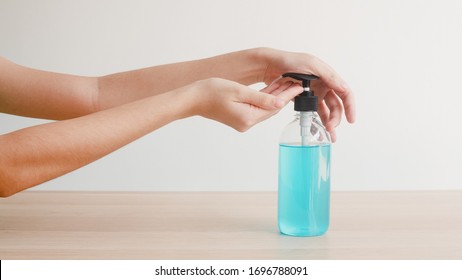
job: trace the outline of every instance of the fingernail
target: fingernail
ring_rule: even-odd
[[[285,105],[285,101],[280,98],[276,98],[275,101],[275,107],[281,109],[279,108],[283,108]]]

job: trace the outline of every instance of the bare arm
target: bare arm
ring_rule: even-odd
[[[118,73],[100,77],[86,77],[43,71],[20,66],[0,57],[0,112],[30,117],[59,120],[67,119],[81,116],[166,92],[186,85],[196,81],[214,77],[230,80],[246,85],[258,82],[261,78],[265,66],[261,50],[253,49],[197,60],[157,66]]]
[[[62,175],[85,165],[102,157],[140,137],[174,120],[187,116],[189,111],[182,102],[172,102],[174,98],[183,98],[182,94],[186,92],[181,90],[156,96],[78,118],[50,123],[27,128],[0,136],[0,196],[7,196]]]
[[[102,157],[144,135],[170,122],[193,115],[199,115],[222,122],[240,131],[244,131],[274,114],[300,92],[301,88],[297,85],[287,84],[265,94],[233,82],[216,78],[196,82],[181,88],[80,117],[27,128],[0,136],[0,197],[5,197],[57,177],[81,167]]]

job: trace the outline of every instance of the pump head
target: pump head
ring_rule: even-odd
[[[302,85],[304,90],[302,93],[295,97],[294,104],[294,110],[303,112],[312,111],[317,111],[318,107],[318,98],[314,94],[314,92],[310,90],[310,81],[320,78],[314,75],[298,73],[286,73],[281,76],[284,77],[289,77],[298,80],[302,81]]]

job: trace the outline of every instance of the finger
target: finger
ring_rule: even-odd
[[[269,93],[276,96],[280,94],[281,93],[286,90],[294,84],[293,82],[289,81],[288,81],[284,83],[276,89]]]
[[[349,123],[354,123],[356,118],[356,111],[354,98],[353,94],[350,90],[342,91],[338,91],[334,89],[336,95],[342,100],[344,109],[345,109],[345,115]]]
[[[286,105],[296,96],[302,92],[302,88],[299,84],[293,83],[293,84],[283,91],[276,97],[275,95],[275,98],[280,101],[282,105],[276,110],[268,111],[269,110],[264,111],[262,110],[258,112],[260,114],[258,118],[258,122],[260,122],[272,116],[277,113],[280,109]]]
[[[337,136],[336,135],[335,129],[330,130],[332,131],[328,131],[331,137],[332,142],[335,143],[336,141]]]
[[[332,142],[336,142],[336,134],[335,129],[334,127],[328,128],[328,126],[326,125],[329,121],[331,112],[330,111],[329,107],[325,104],[326,103],[322,101],[318,103],[318,113],[320,117],[322,122],[326,127],[326,129],[329,133],[331,137]]]
[[[303,88],[298,84],[296,83],[292,83],[288,88],[281,92],[277,94],[277,98],[284,100],[285,103],[287,103],[298,95],[303,92]]]
[[[279,81],[274,83],[269,86],[268,86],[261,90],[261,92],[268,93],[268,94],[277,95],[281,92],[285,90],[293,84],[293,83],[294,82],[285,80],[286,81],[281,80]]]
[[[279,87],[280,85],[280,83],[276,82],[273,83],[267,86],[261,90],[260,91],[265,93],[269,93],[273,91]]]
[[[319,118],[320,116],[322,122],[326,128],[327,132],[329,132],[332,142],[338,141],[337,140],[337,135],[335,132],[335,126],[329,126],[329,120],[332,118],[330,117],[332,113],[328,106],[326,105],[325,101],[322,101],[318,103],[318,110]],[[342,114],[340,111],[340,115]]]
[[[285,104],[285,101],[273,95],[253,90],[249,88],[248,90],[242,91],[242,93],[237,95],[237,102],[249,104],[262,109],[267,110],[274,110],[282,108]]]
[[[337,127],[340,123],[343,111],[343,107],[341,102],[339,98],[335,94],[333,90],[330,90],[327,94],[324,99],[325,103],[329,109],[329,116],[328,120],[326,124],[326,127],[328,131],[333,131],[335,127]]]
[[[329,122],[329,117],[330,113],[329,109],[325,103],[324,101],[320,101],[322,102],[318,102],[318,113],[324,126],[327,126],[328,120]]]
[[[319,75],[323,82],[330,88],[334,90],[336,94],[340,97],[343,103],[345,109],[345,113],[347,120],[352,124],[355,120],[356,114],[355,107],[355,103],[354,96],[350,88],[346,82],[328,65],[318,58],[313,57],[312,66],[315,73]]]

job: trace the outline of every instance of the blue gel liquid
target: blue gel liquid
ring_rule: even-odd
[[[293,146],[281,144],[279,150],[279,171],[278,194],[278,224],[280,232],[287,235],[300,236],[315,236],[324,234],[327,230],[329,225],[330,191],[330,145],[328,144],[317,146]]]

